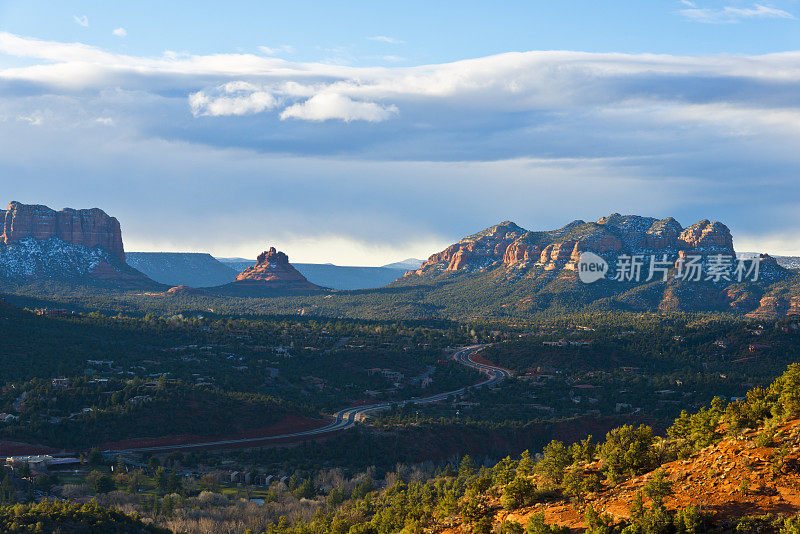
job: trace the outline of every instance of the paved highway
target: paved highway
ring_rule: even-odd
[[[452,358],[460,364],[476,369],[486,375],[486,379],[478,383],[452,391],[437,394],[432,396],[415,398],[399,401],[390,401],[374,404],[348,408],[336,412],[331,423],[323,427],[305,431],[271,436],[213,441],[180,445],[169,445],[115,450],[110,452],[124,453],[139,452],[153,452],[173,450],[212,447],[223,447],[227,445],[237,445],[316,436],[346,429],[354,426],[358,415],[386,409],[395,406],[403,406],[407,404],[423,404],[441,401],[451,396],[463,394],[468,387],[479,387],[496,384],[509,377],[510,373],[505,369],[472,361],[471,356],[488,345],[475,345],[460,350],[453,354]]]

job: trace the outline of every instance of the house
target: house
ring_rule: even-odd
[[[69,457],[57,458],[50,455],[32,455],[28,456],[20,456],[6,457],[5,460],[6,467],[13,469],[18,469],[25,465],[34,471],[41,472],[45,471],[50,467],[78,464],[82,461],[77,458]]]
[[[55,378],[51,380],[54,387],[60,387],[65,388],[67,387],[69,383],[69,379],[67,378]]]
[[[0,413],[0,422],[4,423],[8,423],[18,419],[18,416],[12,414],[6,413]]]

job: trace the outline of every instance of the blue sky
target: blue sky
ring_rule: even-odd
[[[375,265],[410,256],[424,257],[463,236],[508,218],[529,229],[557,227],[577,218],[595,219],[614,211],[674,217],[687,226],[703,218],[722,220],[732,228],[738,249],[800,254],[800,188],[797,183],[800,164],[800,2],[580,1],[474,2],[137,2],[0,1],[0,167],[7,199],[75,207],[99,206],[121,219],[127,250],[206,250],[219,255],[253,257],[269,243],[285,250],[292,260]]]

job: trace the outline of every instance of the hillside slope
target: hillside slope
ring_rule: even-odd
[[[193,287],[200,287],[221,285],[232,282],[239,271],[235,271],[230,267],[217,260],[207,253],[136,252],[128,252],[125,257],[128,264],[158,282],[172,286],[186,285]]]

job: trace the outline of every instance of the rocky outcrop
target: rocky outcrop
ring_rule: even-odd
[[[677,243],[682,230],[681,226],[674,218],[670,217],[665,219],[654,222],[645,234],[645,247],[654,250],[659,250],[674,247]]]
[[[279,289],[321,289],[316,285],[311,283],[289,263],[288,257],[285,253],[277,251],[273,246],[268,250],[263,252],[258,256],[256,265],[246,269],[235,278],[234,284],[260,284]]]
[[[729,229],[722,223],[703,220],[685,229],[673,218],[660,219],[614,213],[595,222],[575,221],[558,230],[530,232],[509,221],[504,222],[468,237],[429,257],[419,270],[409,272],[406,276],[421,275],[425,273],[449,271],[473,271],[500,264],[520,268],[538,264],[546,270],[573,269],[582,252],[589,251],[602,255],[635,254],[654,255],[668,253],[676,255],[681,251],[694,254],[734,254],[732,239]]]
[[[682,249],[707,252],[724,253],[733,252],[733,243],[731,233],[727,226],[719,222],[711,222],[705,219],[681,231],[677,242]]]
[[[287,255],[283,252],[279,252],[273,247],[261,253],[257,258],[257,264],[246,269],[235,278],[235,281],[260,281],[269,282],[313,285],[305,279],[305,277],[290,264]]]
[[[120,226],[117,219],[109,216],[103,211],[97,208],[76,210],[68,207],[58,212],[44,205],[28,205],[17,202],[10,202],[6,211],[0,211],[0,219],[3,223],[0,241],[8,245],[30,238],[45,240],[55,237],[66,243],[91,248],[100,248],[115,258],[124,262],[125,258]]]
[[[749,270],[752,264],[737,264],[730,230],[724,224],[704,219],[686,229],[672,217],[662,219],[614,213],[593,222],[576,220],[557,230],[528,231],[511,222],[505,222],[468,237],[431,256],[419,270],[408,272],[397,284],[415,284],[414,277],[424,277],[434,283],[438,280],[445,282],[455,276],[471,277],[475,282],[475,292],[481,283],[519,297],[517,301],[502,305],[522,309],[546,309],[555,302],[568,307],[594,301],[601,307],[617,307],[630,310],[695,311],[731,311],[744,314],[760,307],[765,315],[794,313],[800,306],[789,299],[759,302],[769,285],[788,280],[793,275],[766,255],[761,255],[758,272],[737,270],[738,266]],[[581,281],[579,261],[584,252],[596,253],[607,265],[607,274],[590,286]],[[689,256],[701,256],[700,270],[679,271],[676,261]],[[458,287],[471,287],[465,279]],[[718,255],[728,256],[728,260],[713,257]]]
[[[503,257],[503,263],[507,265],[512,265],[523,262],[528,262],[532,259],[541,257],[542,249],[539,245],[534,245],[519,241],[515,241],[508,246],[505,251]]]
[[[96,285],[117,289],[146,289],[159,288],[158,284],[125,263],[125,256],[119,221],[99,209],[66,209],[56,211],[42,205],[27,205],[12,201],[6,210],[0,210],[0,277],[20,283],[28,283],[44,279],[64,281],[70,283]]]
[[[449,271],[455,271],[485,267],[499,261],[503,261],[507,250],[512,244],[517,243],[526,231],[510,221],[506,221],[465,238],[444,250],[429,257],[419,270],[409,271],[408,275],[424,272],[427,268],[434,267],[438,270]],[[524,258],[528,246],[521,242],[514,250],[513,254]]]

